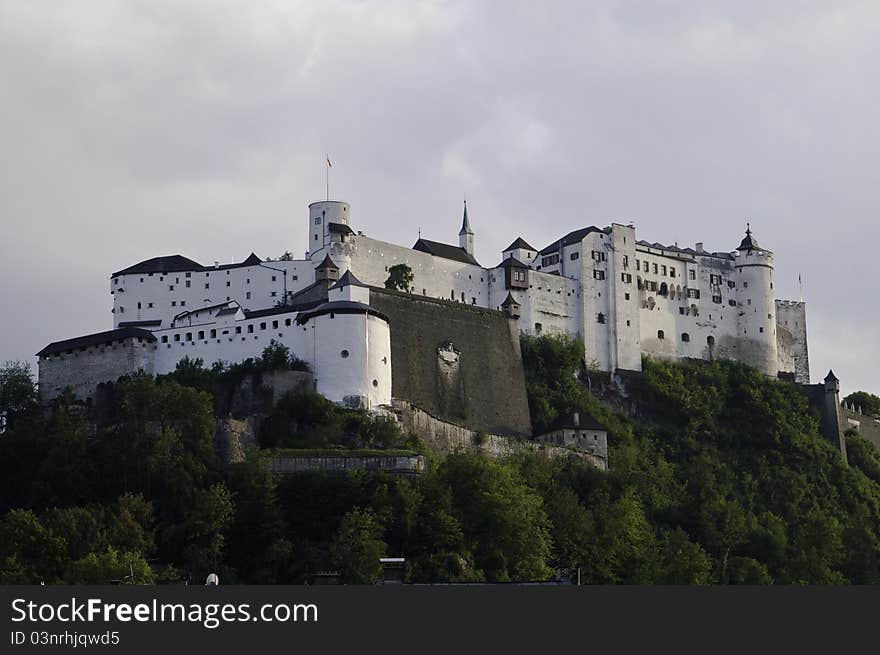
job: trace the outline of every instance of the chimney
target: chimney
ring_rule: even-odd
[[[704,246],[703,242],[698,242],[695,244],[695,248],[698,253],[703,253],[704,251]]]

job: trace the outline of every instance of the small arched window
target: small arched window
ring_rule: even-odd
[[[682,333],[681,337],[681,341],[684,342],[689,342],[690,340],[689,334],[687,333]]]
[[[707,345],[712,346],[715,344],[715,340],[714,336],[711,336],[711,335],[707,337]]]
[[[665,334],[663,330],[658,330],[657,335],[658,339],[662,340],[665,339]]]
[[[659,294],[664,297],[667,297],[669,292],[668,290],[668,286],[666,282],[662,282],[659,289]]]

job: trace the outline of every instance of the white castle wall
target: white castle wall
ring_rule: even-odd
[[[796,381],[803,384],[809,383],[809,363],[807,341],[805,302],[777,300],[775,301],[776,315],[777,342],[779,350],[780,371],[794,373]],[[786,342],[787,350],[783,352],[780,345],[783,340],[783,335],[787,335]]]
[[[119,327],[120,322],[162,320],[162,327],[167,327],[174,316],[182,312],[233,300],[239,302],[243,308],[255,310],[272,307],[284,298],[285,291],[289,294],[298,291],[314,282],[314,265],[309,261],[273,261],[257,265],[204,271],[198,270],[163,273],[119,275],[111,278],[110,291],[113,296],[113,328]]]

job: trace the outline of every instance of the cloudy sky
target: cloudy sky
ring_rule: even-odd
[[[642,239],[729,251],[737,246],[748,219],[762,245],[775,251],[777,291],[781,298],[799,298],[798,273],[803,274],[813,379],[833,368],[847,391],[861,388],[880,393],[880,305],[877,301],[880,107],[880,5],[876,1],[582,2],[450,2],[256,1],[240,2],[0,0],[0,198],[3,220],[0,360],[29,358],[50,341],[111,328],[109,273],[154,255],[179,253],[206,263],[306,250],[308,203],[324,197],[324,154],[332,157],[331,196],[351,202],[354,227],[377,238],[410,245],[418,235],[455,243],[465,194],[481,262],[492,266],[515,235],[540,248],[577,226],[634,221]]]

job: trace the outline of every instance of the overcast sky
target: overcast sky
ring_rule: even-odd
[[[0,193],[3,220],[0,360],[29,358],[50,341],[112,328],[109,273],[152,256],[179,253],[207,264],[292,251],[300,258],[307,245],[307,204],[324,196],[324,155],[332,156],[331,196],[351,202],[353,227],[377,238],[411,246],[420,226],[425,237],[456,243],[463,195],[467,197],[478,259],[488,267],[500,261],[500,250],[519,235],[540,248],[576,227],[634,221],[641,239],[732,251],[749,221],[761,245],[774,251],[778,297],[798,299],[798,273],[804,277],[812,378],[817,382],[832,366],[847,392],[859,388],[879,393],[880,323],[878,244],[880,3],[875,1],[583,2],[237,2],[0,0]]]

